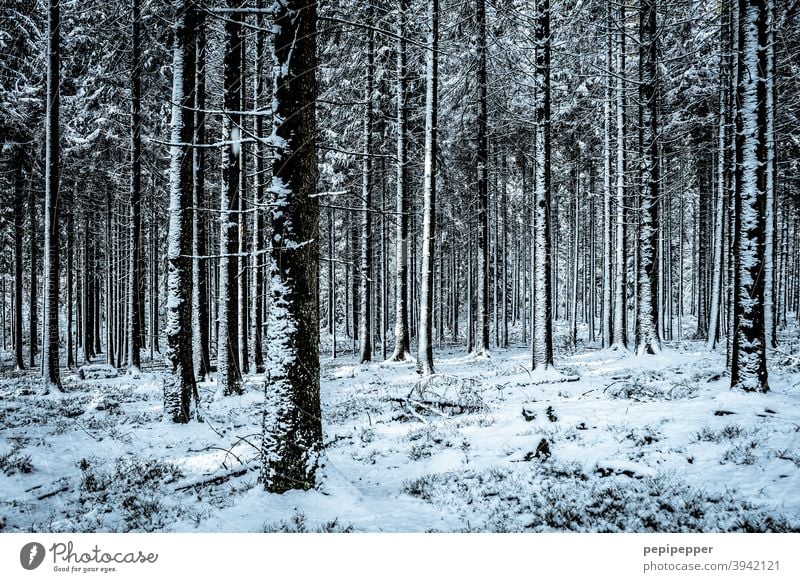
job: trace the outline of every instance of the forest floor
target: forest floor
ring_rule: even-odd
[[[146,369],[137,377],[83,380],[74,374],[65,376],[66,394],[38,396],[35,376],[5,372],[0,379],[0,531],[139,531],[268,532],[321,531],[412,532],[449,531],[800,531],[800,347],[795,340],[771,356],[769,394],[731,392],[724,370],[724,355],[691,341],[671,343],[661,355],[647,357],[590,348],[557,357],[557,372],[531,372],[528,349],[495,349],[489,358],[466,357],[458,350],[436,351],[436,375],[421,381],[412,362],[359,364],[349,355],[322,361],[322,396],[325,449],[316,490],[278,495],[265,493],[257,480],[264,378],[250,375],[243,396],[216,399],[214,383],[200,384],[203,422],[179,426],[163,419],[161,382],[158,368]]]

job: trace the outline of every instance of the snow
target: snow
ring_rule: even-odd
[[[204,422],[178,425],[163,420],[162,367],[144,361],[141,376],[83,380],[64,373],[65,394],[59,398],[43,398],[30,389],[36,377],[7,371],[0,380],[2,435],[0,439],[0,526],[5,531],[354,531],[377,532],[473,531],[701,531],[800,528],[800,396],[795,359],[772,361],[768,394],[730,391],[722,353],[706,351],[700,342],[668,343],[661,354],[639,358],[625,351],[591,349],[569,356],[556,354],[556,370],[531,372],[529,349],[494,350],[492,359],[471,358],[458,351],[435,352],[437,375],[421,380],[413,363],[357,363],[355,355],[321,361],[324,448],[315,490],[266,494],[259,479],[265,376],[246,375],[243,395],[214,399],[214,382],[198,383]],[[544,440],[550,454],[540,452]]]

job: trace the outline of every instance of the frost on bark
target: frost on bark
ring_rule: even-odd
[[[264,356],[262,346],[262,338],[264,315],[264,253],[266,241],[265,236],[265,215],[263,207],[265,199],[267,165],[266,161],[267,149],[263,142],[265,129],[264,114],[255,117],[255,130],[256,142],[254,150],[255,166],[254,189],[254,222],[252,247],[254,255],[251,323],[253,362],[257,373],[264,373]],[[254,79],[254,92],[253,105],[255,110],[259,110],[267,106],[266,61],[267,57],[266,42],[266,32],[263,28],[264,14],[258,14],[255,19],[258,30],[256,34],[256,69]],[[260,0],[257,5],[261,9],[264,0]]]
[[[242,373],[239,364],[238,301],[239,281],[239,215],[241,140],[241,74],[242,68],[240,44],[243,17],[241,12],[234,12],[225,21],[224,94],[223,143],[221,171],[222,185],[220,196],[220,213],[218,315],[219,326],[217,355],[218,359],[218,384],[223,395],[241,394]],[[232,10],[241,6],[241,0],[230,0],[229,6]]]
[[[170,191],[167,254],[168,275],[167,280],[166,360],[167,368],[164,377],[165,410],[175,423],[185,423],[190,420],[192,399],[197,397],[193,361],[192,338],[192,260],[193,222],[192,201],[193,197],[192,178],[193,165],[190,145],[194,136],[193,119],[195,65],[196,49],[194,36],[196,27],[197,9],[196,0],[175,0],[173,4],[176,21],[174,33],[172,110],[169,182]]]
[[[614,291],[612,338],[612,347],[619,349],[627,349],[627,275],[626,180],[627,165],[626,144],[626,39],[625,4],[620,5],[616,36],[616,81],[615,92],[616,138],[617,151],[616,160],[616,194],[615,198],[616,214],[615,226]]]
[[[198,380],[203,380],[210,375],[209,305],[209,274],[207,254],[207,198],[205,184],[205,162],[206,148],[196,146],[193,150],[193,199],[194,203],[193,280],[193,301],[194,353],[196,376]],[[206,39],[204,14],[201,10],[197,15],[196,34],[196,63],[195,86],[194,139],[195,144],[202,145],[206,143]]]
[[[551,52],[550,35],[550,11],[549,0],[537,0],[536,6],[537,18],[535,27],[537,96],[535,113],[536,127],[535,145],[536,171],[534,202],[534,245],[535,261],[534,284],[534,306],[533,365],[534,369],[546,369],[553,366],[552,314],[552,258],[550,224],[551,151],[550,56]]]
[[[433,328],[433,299],[434,291],[433,284],[435,227],[436,184],[437,172],[438,64],[439,0],[429,0],[428,8],[430,29],[428,40],[430,48],[427,54],[426,83],[425,152],[424,157],[422,255],[420,293],[420,306],[417,371],[425,376],[434,373],[432,342]]]
[[[317,174],[315,105],[318,91],[316,76],[316,2],[305,0],[286,0],[273,6],[273,75],[274,89],[273,132],[269,139],[274,148],[273,176],[269,189],[272,229],[269,269],[271,281],[267,331],[266,371],[261,480],[266,490],[277,493],[313,487],[322,443],[319,365],[319,334],[317,280],[319,241],[319,204],[315,195]]]
[[[604,107],[603,158],[603,279],[601,314],[602,344],[605,349],[611,346],[613,333],[612,278],[612,264],[613,259],[612,250],[613,221],[611,216],[612,206],[612,185],[611,166],[612,162],[611,139],[611,108],[613,71],[612,26],[612,10],[610,5],[607,10],[606,66],[608,73],[606,80]]]
[[[405,39],[406,19],[409,8],[409,0],[400,0],[398,10],[397,73],[396,95],[397,107],[397,151],[396,208],[397,221],[396,226],[396,268],[395,291],[395,346],[390,361],[406,361],[410,356],[408,301],[408,237],[409,231],[408,202],[408,92],[407,43]]]
[[[764,298],[765,239],[767,208],[767,149],[766,145],[767,121],[767,57],[766,53],[767,31],[767,10],[765,0],[739,0],[738,109],[737,115],[736,186],[734,205],[734,319],[731,374],[731,386],[742,390],[767,392],[768,388],[766,358],[765,315]]]
[[[59,366],[59,343],[58,320],[59,285],[59,238],[58,211],[60,168],[59,136],[60,132],[60,19],[59,0],[49,0],[48,33],[48,55],[46,101],[45,186],[44,262],[44,314],[43,325],[42,374],[44,382],[43,392],[47,393],[52,389],[62,390]],[[35,309],[35,305],[31,304],[31,309]]]
[[[636,353],[641,354],[655,354],[660,352],[658,317],[658,258],[657,254],[659,234],[659,196],[660,176],[658,132],[657,87],[658,82],[656,9],[654,0],[642,0],[640,7],[640,46],[642,62],[639,86],[640,106],[642,110],[642,163],[646,180],[642,185],[639,208],[638,269],[637,286]]]
[[[775,100],[775,63],[774,36],[775,18],[773,0],[766,0],[767,19],[766,64],[765,82],[766,86],[766,130],[765,137],[766,159],[766,206],[764,284],[765,334],[767,346],[773,348],[777,346],[777,323],[775,251],[776,246],[775,237],[777,229],[776,209],[777,205],[776,187]]]

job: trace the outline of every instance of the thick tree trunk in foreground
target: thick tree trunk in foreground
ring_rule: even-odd
[[[192,177],[193,166],[190,145],[194,137],[193,118],[196,46],[195,37],[197,10],[196,0],[175,0],[173,5],[176,18],[173,58],[173,83],[171,133],[169,226],[167,252],[168,272],[166,337],[168,346],[166,356],[167,368],[164,378],[165,410],[175,423],[187,423],[190,419],[192,400],[196,395],[192,342],[192,263],[193,221],[192,202],[193,198]]]
[[[767,61],[766,48],[767,10],[765,0],[739,0],[739,38],[740,42],[738,83],[737,150],[734,247],[735,259],[733,346],[731,372],[731,387],[749,391],[767,392],[768,388],[766,358],[765,315],[764,296],[765,239],[767,208],[767,149],[766,144],[767,122]]]
[[[533,363],[534,369],[544,369],[553,366],[552,309],[552,256],[550,226],[551,146],[550,63],[551,48],[550,39],[550,11],[549,0],[536,0],[537,18],[535,31],[536,47],[536,74],[538,91],[535,115],[536,119],[536,177],[534,201],[534,243],[535,253]]]
[[[642,0],[640,8],[640,53],[643,61],[639,86],[640,106],[642,110],[642,156],[646,182],[642,184],[639,209],[638,267],[637,288],[636,353],[641,354],[655,354],[660,352],[658,297],[658,282],[659,198],[660,176],[658,133],[657,86],[658,81],[656,12],[654,0]]]
[[[267,332],[268,347],[265,392],[266,399],[263,432],[261,480],[268,491],[280,493],[293,489],[308,489],[314,486],[322,440],[320,391],[318,297],[319,205],[316,190],[317,169],[315,104],[318,90],[316,76],[316,2],[307,0],[288,0],[275,4],[273,15],[274,45],[274,113],[273,130],[276,148],[270,196],[273,233],[269,258],[271,285]]]

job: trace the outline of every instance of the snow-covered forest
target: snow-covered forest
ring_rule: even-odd
[[[800,532],[800,1],[796,0],[157,0],[0,0],[0,531],[459,532]]]

